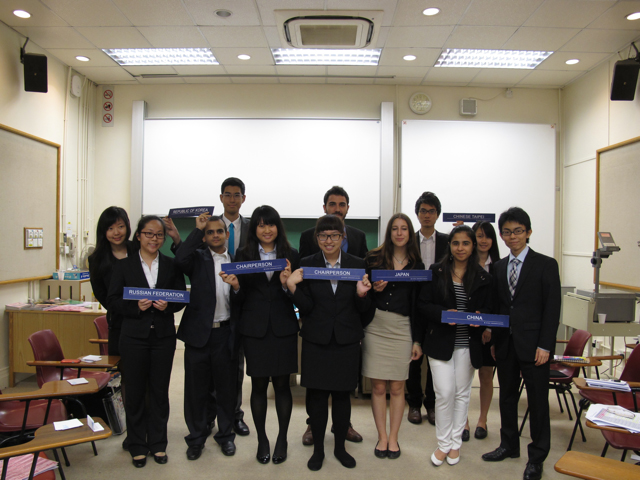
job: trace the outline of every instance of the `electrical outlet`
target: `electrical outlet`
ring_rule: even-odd
[[[624,355],[624,350],[622,349],[616,349],[616,355]]]

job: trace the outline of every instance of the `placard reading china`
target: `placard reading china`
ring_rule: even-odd
[[[470,324],[491,327],[509,327],[509,315],[480,314],[471,312],[460,312],[442,311],[441,323]]]
[[[163,300],[168,302],[185,303],[189,303],[190,297],[190,292],[188,291],[164,289],[157,289],[134,287],[124,287],[123,300],[141,300],[146,299],[155,301],[156,300]]]

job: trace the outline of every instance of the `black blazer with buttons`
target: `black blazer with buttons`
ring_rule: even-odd
[[[298,284],[293,297],[294,304],[298,307],[303,318],[300,335],[306,341],[317,344],[328,345],[334,335],[338,344],[343,345],[359,342],[363,337],[362,314],[370,308],[371,300],[369,294],[361,299],[357,294],[356,282],[350,281],[339,281],[334,295],[330,280],[304,280]],[[364,269],[364,261],[347,253],[341,252],[341,268],[355,268]],[[326,268],[323,252],[304,258],[300,261],[300,266]]]
[[[121,334],[136,338],[148,338],[153,324],[156,336],[161,337],[175,335],[174,313],[184,308],[184,303],[169,302],[167,308],[162,312],[152,306],[144,311],[140,311],[137,300],[123,300],[123,287],[134,287],[149,288],[138,251],[130,256],[117,261],[114,266],[109,289],[108,300],[108,309],[123,315]],[[186,290],[184,277],[171,258],[159,253],[159,260],[158,275],[156,289]]]
[[[266,335],[269,325],[276,337],[283,337],[297,333],[299,328],[292,300],[287,291],[283,289],[280,279],[280,272],[276,270],[268,281],[266,273],[243,274],[237,276],[241,288],[236,294],[232,289],[231,300],[235,305],[241,305],[241,310],[238,328],[240,334],[249,337],[262,338]],[[299,268],[299,256],[297,250],[292,248],[288,259],[291,264],[291,272]],[[242,251],[238,251],[238,260],[242,259]]]
[[[419,311],[426,317],[427,329],[422,347],[427,356],[440,360],[447,361],[451,359],[453,354],[456,334],[456,326],[441,322],[442,311],[456,309],[456,298],[453,283],[451,279],[444,285],[443,280],[443,273],[441,264],[435,264],[430,267],[432,274],[432,281],[424,283],[418,304]],[[492,284],[491,275],[480,267],[468,296],[467,311],[473,312],[490,313],[492,308]],[[469,343],[471,363],[476,368],[480,368],[482,364],[482,343],[481,339],[484,328],[469,326]],[[447,289],[447,297],[445,300],[445,293],[443,286]]]

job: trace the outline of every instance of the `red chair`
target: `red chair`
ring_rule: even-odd
[[[96,328],[99,340],[107,340],[107,343],[99,342],[100,351],[100,355],[108,356],[108,324],[106,316],[100,316],[95,318],[93,322]]]
[[[107,372],[94,372],[83,370],[79,372],[76,368],[64,368],[61,376],[60,367],[46,367],[36,366],[36,372],[37,381],[39,387],[50,381],[54,381],[64,379],[70,379],[79,377],[90,378],[95,378],[100,389],[104,388],[110,380],[110,374]],[[54,333],[50,330],[43,330],[33,333],[28,339],[30,344],[36,361],[59,361],[65,358],[58,340]]]

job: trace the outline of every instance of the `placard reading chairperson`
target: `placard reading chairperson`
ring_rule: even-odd
[[[441,323],[470,324],[491,327],[509,327],[509,315],[480,314],[471,312],[460,312],[442,311]]]
[[[163,289],[157,289],[134,287],[124,287],[123,300],[141,300],[146,299],[154,301],[159,300],[163,300],[168,302],[185,303],[189,303],[190,297],[190,292],[188,291]]]
[[[412,282],[417,282],[432,281],[432,274],[431,270],[372,270],[372,276],[371,281],[373,282],[383,280],[381,281],[395,282],[399,281]]]
[[[214,207],[212,206],[202,206],[198,207],[194,207],[176,208],[170,209],[168,217],[173,218],[182,218],[197,217],[204,213],[208,213],[209,215],[213,215]]]
[[[286,258],[282,258],[280,259],[237,262],[235,262],[221,265],[221,271],[228,275],[234,274],[234,275],[264,272],[281,271],[287,267]]]
[[[303,273],[303,279],[337,280],[350,281],[360,281],[366,273],[364,269],[351,269],[331,268],[309,267],[302,267]]]
[[[469,222],[486,221],[491,223],[495,223],[495,214],[468,213],[442,213],[443,217],[442,221],[447,222],[456,222],[458,221]]]

